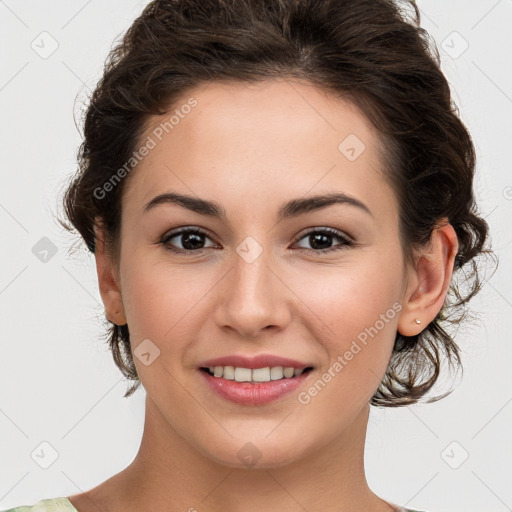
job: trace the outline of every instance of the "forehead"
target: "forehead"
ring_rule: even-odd
[[[348,101],[307,83],[290,80],[273,80],[257,83],[207,83],[189,90],[176,102],[167,114],[151,117],[141,140],[153,139],[154,147],[137,165],[124,201],[142,206],[155,195],[173,190],[205,196],[223,203],[226,197],[226,187],[265,201],[279,193],[295,197],[304,196],[308,191],[325,192],[333,188],[357,196],[365,202],[385,201],[391,192],[382,177],[381,149],[379,137],[374,127],[359,109]]]
[[[299,82],[288,79],[274,79],[255,83],[223,82],[211,82],[191,89],[174,102],[170,115],[154,116],[149,120],[146,134],[164,129],[163,137],[172,132],[177,143],[186,143],[190,148],[201,149],[205,144],[212,143],[216,144],[216,156],[220,156],[233,145],[242,140],[244,145],[237,150],[263,149],[268,148],[301,152],[297,143],[309,139],[314,147],[320,138],[327,143],[332,143],[337,151],[341,136],[353,135],[365,142],[371,153],[380,142],[373,126],[360,110],[351,102],[306,82]],[[223,135],[231,136],[222,146],[217,143]],[[192,109],[188,106],[192,100],[197,104]],[[172,126],[166,123],[172,117]]]

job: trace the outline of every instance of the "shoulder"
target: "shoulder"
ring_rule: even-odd
[[[8,510],[0,511],[1,512],[77,512],[75,508],[71,503],[67,497],[56,497],[58,498],[44,499],[39,501],[33,505],[25,505],[14,508]]]

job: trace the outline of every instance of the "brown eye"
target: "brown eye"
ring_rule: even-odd
[[[205,239],[210,239],[207,233],[197,228],[183,228],[172,232],[164,236],[160,243],[166,246],[169,250],[182,253],[185,252],[200,252],[203,250],[212,246],[205,246]],[[171,243],[174,238],[176,241]],[[179,247],[175,247],[177,243]]]
[[[306,252],[313,253],[324,253],[346,248],[355,244],[347,237],[336,230],[329,228],[314,228],[301,237],[299,240],[306,239],[312,248],[310,249],[305,249]],[[331,246],[333,239],[341,242],[337,245]]]

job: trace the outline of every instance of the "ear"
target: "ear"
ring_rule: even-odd
[[[433,231],[429,245],[420,254],[416,262],[416,268],[410,272],[406,292],[403,298],[403,307],[397,326],[399,333],[405,336],[413,336],[419,334],[436,316],[443,306],[450,283],[453,271],[454,263],[459,247],[457,236],[453,227],[445,218],[442,224]],[[416,323],[416,319],[421,320],[420,324]]]
[[[105,313],[109,322],[119,325],[123,325],[127,323],[121,293],[119,286],[119,279],[116,266],[111,255],[107,250],[105,242],[105,231],[101,222],[95,223],[94,229],[95,233],[95,254],[97,274],[100,292],[105,308]]]

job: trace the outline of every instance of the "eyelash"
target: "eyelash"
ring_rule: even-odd
[[[301,249],[309,254],[323,254],[352,247],[356,245],[356,243],[336,230],[329,228],[312,228],[293,242],[295,244],[304,238],[314,233],[320,233],[332,236],[342,242],[342,244],[326,249]],[[159,243],[165,246],[167,250],[169,250],[175,253],[188,255],[197,254],[201,254],[208,248],[195,250],[177,249],[171,246],[169,242],[171,239],[185,233],[191,233],[205,236],[212,239],[206,232],[198,228],[188,228],[181,228],[166,235],[162,239]]]

